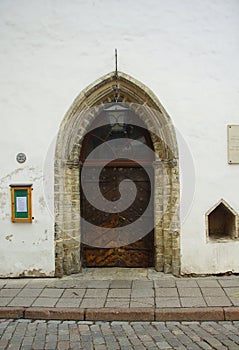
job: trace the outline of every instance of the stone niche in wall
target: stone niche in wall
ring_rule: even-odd
[[[229,205],[225,200],[222,199],[212,207],[206,214],[206,219],[207,237],[208,241],[222,241],[236,239],[238,238],[238,214]]]

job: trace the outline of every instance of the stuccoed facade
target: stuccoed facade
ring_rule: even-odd
[[[81,242],[79,157],[83,135],[97,114],[97,108],[103,103],[112,101],[114,94],[114,48],[118,47],[119,92],[123,100],[131,105],[138,104],[152,109],[145,121],[149,131],[158,130],[160,137],[152,138],[154,149],[160,161],[154,163],[155,270],[167,273],[180,274],[206,274],[232,272],[239,272],[238,249],[238,193],[239,164],[228,164],[227,153],[227,125],[239,125],[239,69],[238,65],[239,49],[239,5],[237,0],[209,2],[193,1],[142,1],[135,4],[126,1],[50,2],[14,1],[10,3],[4,0],[0,3],[1,31],[0,65],[2,86],[0,99],[2,131],[1,135],[0,230],[0,277],[29,276],[60,276],[77,272],[81,269],[80,240]],[[10,184],[33,184],[32,199],[33,223],[11,223]],[[21,152],[26,154],[26,161],[21,164],[16,161],[16,155]]]

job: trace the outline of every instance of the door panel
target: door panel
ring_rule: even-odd
[[[142,215],[148,206],[151,193],[151,186],[149,177],[147,173],[143,168],[138,166],[130,167],[118,167],[110,166],[104,168],[101,173],[99,181],[100,188],[103,195],[107,200],[114,201],[120,198],[119,187],[120,182],[125,179],[131,179],[134,183],[137,189],[137,195],[132,205],[121,213],[107,213],[93,207],[87,200],[82,190],[81,193],[81,215],[87,221],[97,226],[102,227],[111,228],[110,241],[107,241],[108,237],[99,233],[95,241],[96,246],[104,247],[106,243],[112,248],[100,248],[92,247],[82,244],[83,266],[96,267],[108,267],[112,266],[125,267],[148,267],[154,265],[154,236],[153,231],[144,236],[145,231],[149,224],[153,219],[153,207],[150,208],[148,217],[141,219]],[[142,220],[142,225],[137,233],[137,237],[144,237],[134,242],[118,248],[113,248],[119,237],[116,233],[114,236],[114,228],[126,226],[127,231],[131,243],[134,239],[135,231],[128,225],[136,220]],[[95,182],[94,175],[94,167],[87,168],[88,174],[84,181],[90,181],[93,186]],[[82,231],[84,235],[90,234],[82,224]],[[151,168],[149,171],[153,171]]]

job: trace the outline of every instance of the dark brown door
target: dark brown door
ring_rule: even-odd
[[[153,227],[153,206],[149,200],[153,196],[152,189],[152,176],[153,172],[152,165],[154,158],[151,151],[152,147],[151,139],[149,133],[144,127],[143,122],[139,126],[139,121],[135,122],[138,117],[131,111],[127,117],[127,125],[116,125],[114,129],[111,124],[100,126],[99,121],[104,120],[107,124],[107,116],[103,113],[95,120],[94,129],[86,135],[81,148],[81,161],[87,169],[84,181],[89,182],[90,187],[94,188],[96,179],[92,174],[102,161],[109,160],[102,170],[98,179],[101,192],[103,196],[106,200],[114,202],[120,198],[119,185],[123,180],[128,179],[133,181],[137,190],[137,194],[133,202],[128,208],[121,212],[117,213],[109,213],[103,210],[103,206],[97,209],[89,203],[81,187],[81,216],[88,222],[94,225],[94,241],[87,245],[87,235],[91,235],[87,224],[82,223],[81,231],[82,239],[82,258],[83,266],[94,267],[108,267],[112,266],[119,267],[148,267],[154,265],[154,231],[147,228]],[[127,234],[124,238],[122,244],[116,244],[121,238],[117,232],[115,234],[116,228],[124,227]],[[110,228],[110,235],[102,234],[102,228]],[[141,221],[136,231],[132,223]],[[118,139],[115,145],[107,142]],[[96,150],[95,156],[92,156],[92,150]],[[98,151],[99,145],[103,147]]]
[[[131,166],[119,167],[105,167],[100,177],[100,188],[103,195],[107,200],[114,201],[119,199],[119,185],[122,180],[129,179],[133,181],[137,189],[137,194],[135,199],[131,206],[121,213],[106,213],[95,208],[88,202],[84,195],[83,190],[81,198],[82,217],[87,221],[99,227],[111,228],[110,233],[107,238],[104,234],[94,234],[95,240],[95,247],[82,244],[83,265],[90,267],[108,267],[112,266],[125,267],[149,267],[154,265],[154,243],[153,230],[145,235],[153,219],[153,208],[151,207],[147,216],[143,218],[141,226],[136,234],[129,225],[136,220],[141,220],[142,215],[148,206],[151,193],[150,181],[147,172],[141,167],[129,167]],[[118,238],[116,233],[114,237],[114,227],[125,227],[127,231],[126,244],[129,239],[130,244],[114,248],[98,248],[96,247],[112,246],[116,246]],[[83,236],[92,233],[86,232],[86,228],[82,225]],[[89,173],[95,170],[93,167],[89,167]],[[90,175],[88,181],[92,181]],[[143,237],[136,241],[137,237]]]

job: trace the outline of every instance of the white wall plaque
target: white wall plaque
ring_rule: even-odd
[[[228,128],[228,163],[231,164],[239,164],[239,125],[228,125],[227,130]]]

